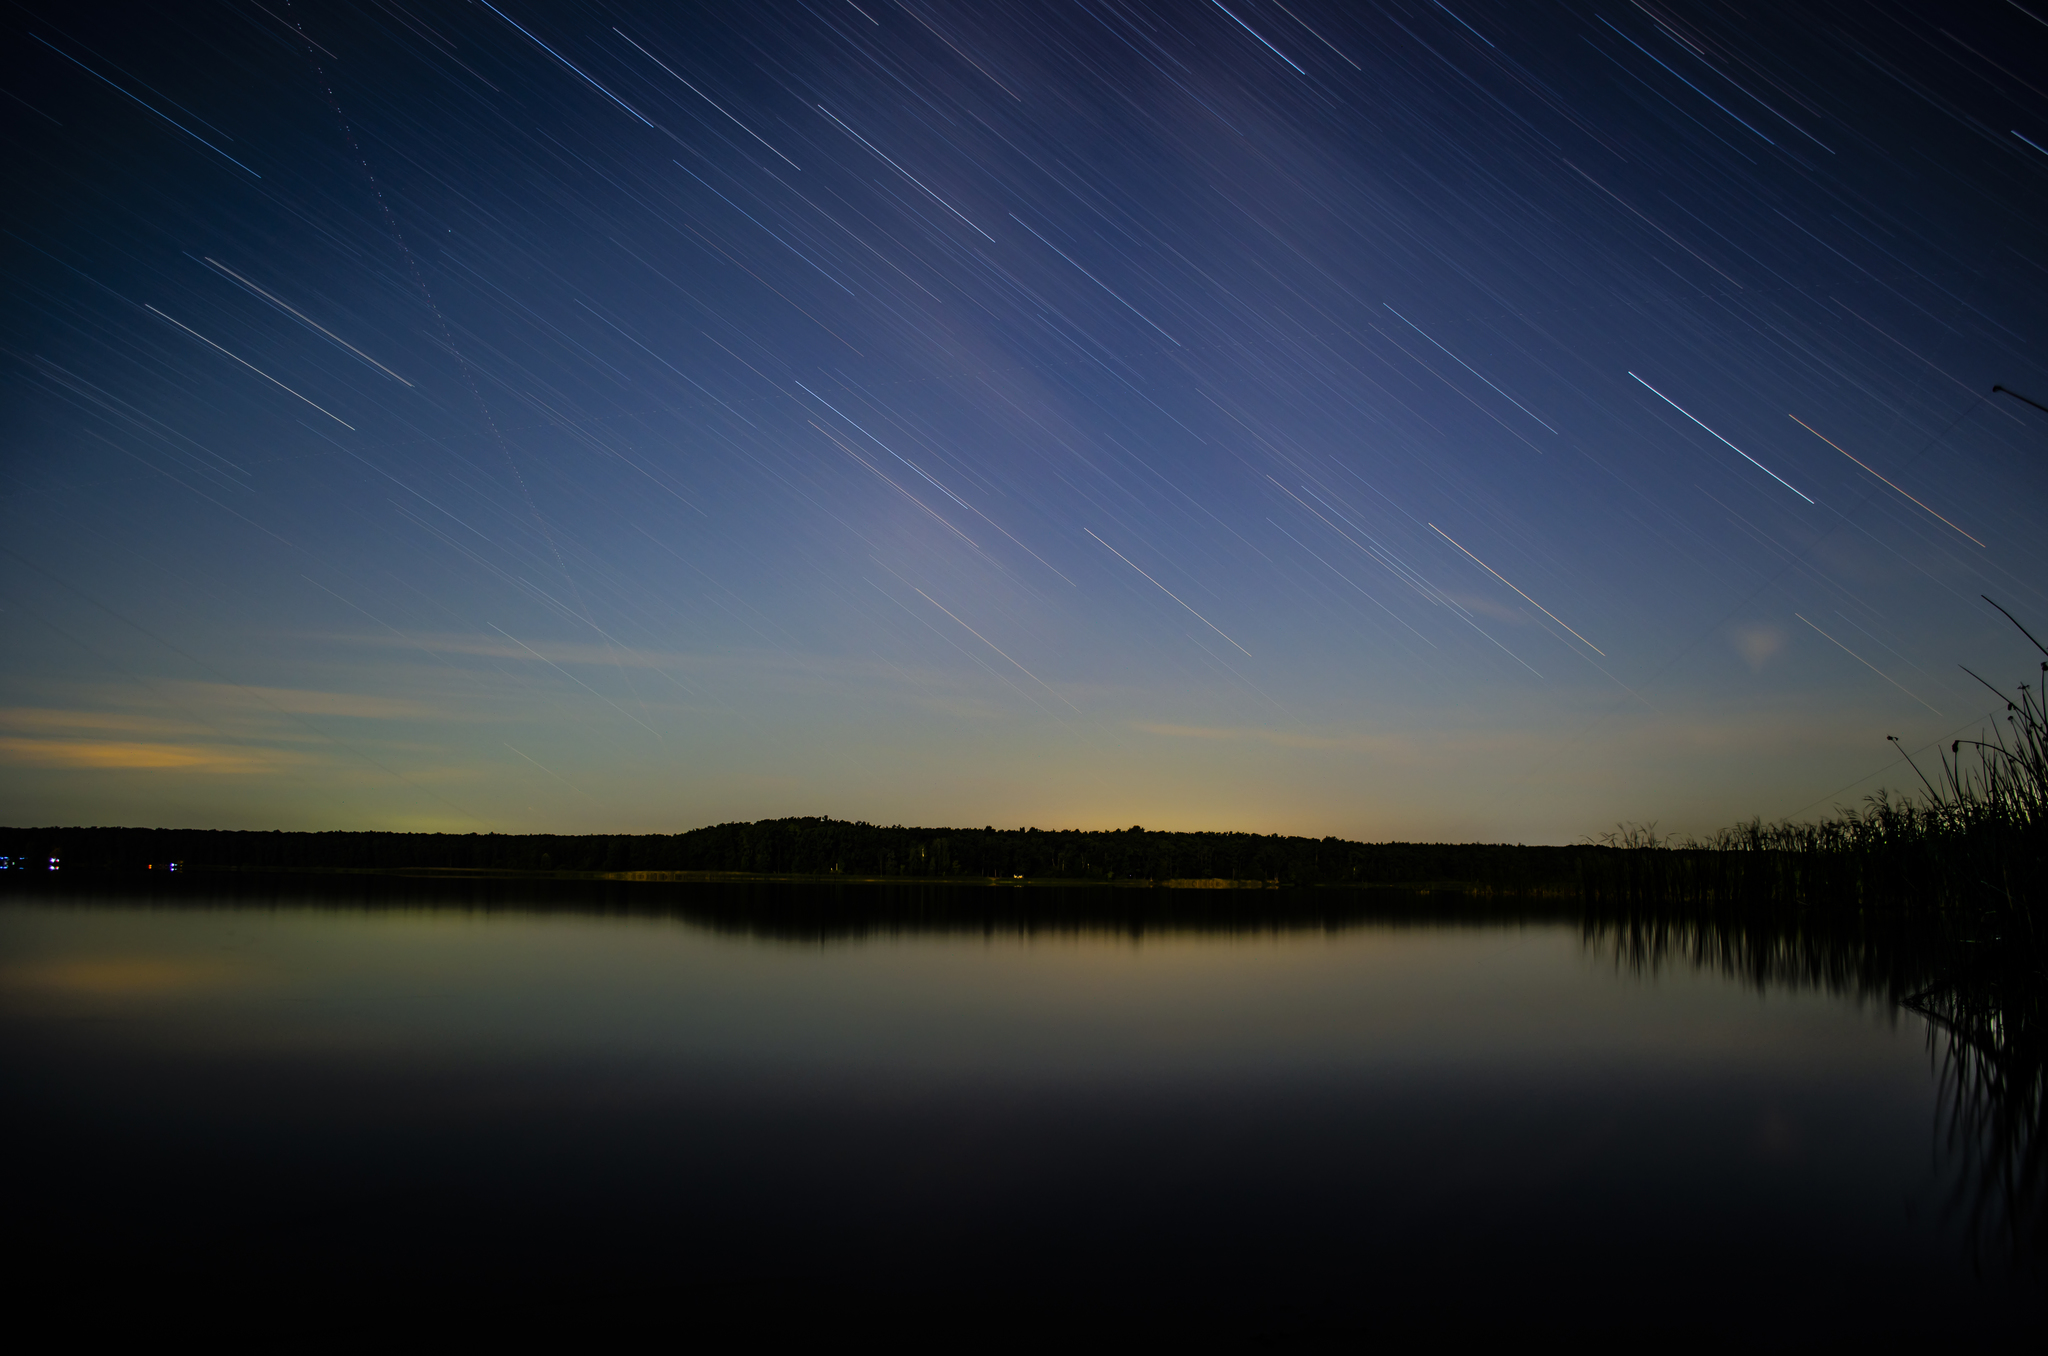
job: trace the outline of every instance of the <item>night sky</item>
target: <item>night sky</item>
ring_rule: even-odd
[[[1813,816],[1915,780],[1885,736],[1926,758],[1985,726],[1998,701],[1958,665],[2007,685],[2029,677],[2031,647],[1979,594],[2047,627],[2048,417],[1991,386],[2048,400],[2048,8],[2009,3],[1786,5],[1066,0],[1062,3],[551,4],[530,0],[213,0],[155,7],[14,6],[0,71],[8,185],[0,228],[0,822],[273,828],[654,831],[788,814],[931,824],[1253,830],[1367,838],[1570,841],[1625,819],[1702,832],[1743,817]]]

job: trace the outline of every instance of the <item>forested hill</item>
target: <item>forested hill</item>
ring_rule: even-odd
[[[975,880],[1025,878],[1112,882],[1223,880],[1329,885],[1463,882],[1500,888],[1532,888],[1575,881],[1582,855],[1603,849],[1388,843],[1238,833],[902,827],[809,817],[717,825],[671,835],[545,835],[225,831],[116,828],[0,828],[0,857],[38,870],[57,857],[64,872],[136,871],[177,861],[187,869],[507,870],[557,872],[699,872]]]

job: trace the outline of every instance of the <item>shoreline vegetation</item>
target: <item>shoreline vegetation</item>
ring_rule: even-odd
[[[2008,694],[1970,673],[2006,703],[2005,726],[1951,745],[1933,776],[1907,756],[1925,795],[1884,793],[1815,823],[1749,821],[1704,838],[1658,835],[1654,825],[1627,825],[1570,846],[1390,843],[1241,833],[905,827],[804,817],[716,825],[675,834],[593,835],[195,830],[112,827],[0,827],[0,878],[85,874],[264,873],[514,878],[662,883],[911,884],[1004,887],[1272,890],[1288,887],[1385,888],[1509,898],[1572,898],[1603,907],[1899,909],[1917,915],[1997,922],[1991,935],[2040,955],[2035,917],[2048,871],[2048,699],[2032,684]],[[2013,621],[2042,654],[2039,682],[2048,687],[2048,649]]]
[[[1922,795],[1878,794],[1821,822],[1738,825],[1701,840],[1631,824],[1574,846],[1405,844],[1244,834],[903,828],[807,817],[720,825],[674,835],[494,835],[245,832],[107,828],[0,828],[3,883],[53,886],[66,895],[118,876],[151,893],[279,897],[317,882],[389,902],[616,912],[672,911],[722,931],[819,940],[874,931],[1090,927],[1248,930],[1541,917],[1577,921],[1589,950],[1639,974],[1679,965],[1716,970],[1755,988],[1813,988],[1921,1016],[1939,1072],[1941,1135],[1960,1166],[1953,1206],[1981,1259],[2004,1255],[2038,1280],[2048,1256],[2048,942],[2039,926],[2048,861],[2048,705],[2039,686],[2021,685],[1986,738],[1955,741],[1934,769],[1914,765]],[[707,885],[694,893],[641,889],[658,883]]]
[[[1658,835],[1654,825],[1625,825],[1572,846],[1389,843],[1241,833],[905,827],[805,817],[721,824],[675,834],[593,835],[195,830],[108,827],[0,827],[0,873],[17,881],[35,875],[253,872],[603,880],[646,883],[922,884],[1232,890],[1296,887],[1385,888],[1512,898],[1572,897],[1602,907],[1901,909],[1911,914],[1995,923],[1988,935],[2040,956],[2035,917],[2048,871],[2048,698],[2030,683],[2010,695],[1965,668],[2006,704],[2005,725],[1952,744],[1932,776],[1906,754],[1925,795],[1879,793],[1820,822],[1744,823],[1703,838]],[[2037,681],[2048,687],[2048,649],[2006,614],[2043,656]]]
[[[1275,890],[1290,887],[1384,888],[1542,897],[1578,894],[1584,858],[1616,852],[1606,845],[1546,846],[1379,843],[1242,833],[929,828],[878,825],[807,817],[724,824],[673,835],[537,835],[179,830],[97,827],[0,828],[0,855],[47,876],[47,859],[56,858],[63,874],[169,874],[261,873],[635,882],[1226,890]]]

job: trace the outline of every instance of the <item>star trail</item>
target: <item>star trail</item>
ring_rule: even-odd
[[[1958,667],[2024,674],[2026,643],[1981,595],[2048,625],[2041,536],[2048,496],[2048,180],[2048,11],[2003,0],[1935,6],[1091,0],[665,5],[488,0],[216,0],[136,9],[15,5],[0,80],[10,188],[0,224],[0,504],[0,814],[12,823],[656,832],[792,813],[911,823],[1250,830],[1403,839],[1571,841],[1624,819],[1701,832],[1740,818],[1814,815],[1912,777],[1901,757],[1990,727],[1991,697]]]

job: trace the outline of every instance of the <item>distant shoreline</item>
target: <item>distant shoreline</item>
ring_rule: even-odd
[[[1486,890],[1482,882],[1461,880],[1340,882],[1288,882],[1215,878],[1118,879],[1113,881],[1093,878],[864,875],[821,873],[768,873],[725,871],[632,871],[614,872],[496,868],[421,867],[246,866],[194,864],[174,872],[147,865],[140,869],[0,872],[0,886],[58,880],[85,881],[116,879],[131,884],[152,875],[167,881],[200,878],[240,878],[277,875],[455,881],[603,882],[637,884],[763,884],[824,886],[957,887],[966,889],[1159,890],[1251,893],[1306,889],[1395,891],[1406,894],[1467,893]],[[1537,890],[1530,894],[1572,893],[1576,891]]]
[[[0,827],[0,877],[64,873],[272,872],[401,875],[443,879],[578,880],[651,883],[948,884],[982,888],[1097,888],[1237,892],[1320,886],[1532,895],[1576,892],[1592,858],[1612,855],[1612,848],[1481,844],[1370,843],[1339,838],[1202,831],[1062,830],[892,826],[810,817],[715,825],[672,834],[486,834],[201,830],[112,827]]]

